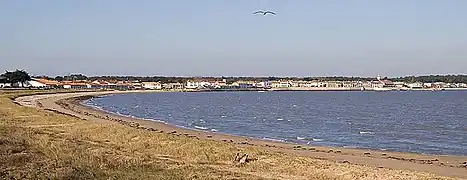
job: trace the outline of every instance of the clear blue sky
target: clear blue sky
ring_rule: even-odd
[[[467,0],[277,0],[140,0],[136,1],[120,0],[1,0],[0,5],[0,69],[24,69],[36,75],[43,74],[53,76],[74,73],[83,73],[87,75],[112,75],[237,76],[322,76],[333,75],[356,76],[396,76],[430,74],[467,74]],[[277,12],[277,16],[252,15],[253,11],[266,8]]]

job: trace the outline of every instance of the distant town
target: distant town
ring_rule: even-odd
[[[394,78],[380,77],[380,76],[360,78],[356,77],[325,77],[321,78],[269,77],[166,77],[125,77],[117,76],[87,77],[83,75],[58,76],[54,78],[43,76],[30,77],[25,71],[18,70],[0,75],[0,88],[26,88],[49,89],[55,88],[68,89],[102,89],[125,90],[166,90],[189,91],[393,91],[426,90],[436,91],[438,90],[467,89],[467,76],[463,75],[437,76],[413,77]]]

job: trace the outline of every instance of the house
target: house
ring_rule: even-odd
[[[2,76],[0,76],[0,88],[11,87],[11,86],[10,82],[9,84],[6,77]]]
[[[423,83],[423,87],[428,88],[432,88],[433,87],[433,83]]]
[[[255,83],[255,86],[259,88],[270,88],[270,82],[266,80],[266,81],[259,82]]]
[[[398,88],[404,88],[406,86],[404,82],[394,82],[394,86]]]
[[[384,84],[383,87],[395,87],[395,84],[390,80],[382,80],[380,81]]]
[[[185,88],[190,89],[194,89],[206,87],[214,86],[214,84],[215,82],[198,81],[197,81],[187,81]]]
[[[291,87],[300,87],[300,84],[304,82],[298,81],[290,81],[289,84],[290,82]]]
[[[213,83],[211,83],[211,87],[212,86],[215,88],[224,88],[228,86],[226,82],[227,81],[222,80],[224,81],[217,81]]]
[[[165,83],[162,85],[164,89],[182,89],[184,88],[183,84],[179,83]]]
[[[142,88],[142,83],[141,83],[137,81],[133,81],[132,83],[131,81],[131,85],[132,85],[134,89],[142,89],[143,87]]]
[[[162,84],[159,82],[141,82],[141,87],[144,89],[150,89],[154,90],[157,89],[162,89]]]
[[[299,87],[304,87],[309,88],[314,87],[318,87],[318,82],[314,81],[303,81],[305,82],[301,82],[299,85]]]
[[[288,88],[292,86],[290,82],[288,81],[275,81],[271,82],[270,86],[273,88]]]
[[[249,88],[253,88],[255,84],[254,82],[250,81],[239,81],[238,83],[237,81],[238,87],[238,88],[245,89]]]
[[[116,84],[115,89],[120,90],[131,90],[136,88],[132,85],[132,83],[128,81],[127,81],[119,81],[114,84]]]
[[[68,89],[90,89],[92,88],[92,84],[82,81],[64,81],[63,83],[62,81],[63,88]]]
[[[408,87],[414,89],[419,89],[423,88],[423,83],[419,82],[415,82],[417,83],[413,83],[407,84]]]
[[[362,87],[361,84],[361,82],[345,81],[343,82],[342,83],[342,87],[347,88],[351,88]]]
[[[28,81],[29,86],[35,88],[45,88],[47,85],[38,81],[32,80],[30,81]]]
[[[27,82],[30,87],[37,88],[58,88],[62,85],[61,84],[59,81],[44,79],[38,79],[32,78],[32,80]]]
[[[91,84],[91,88],[97,89],[95,88],[104,89],[114,89],[116,88],[116,84],[112,83],[108,81],[100,80],[96,80],[90,83]]]
[[[371,81],[370,83],[370,87],[373,88],[383,88],[384,87],[384,83],[381,81]]]
[[[331,88],[339,88],[343,87],[343,83],[339,81],[330,81],[326,82],[326,87]]]

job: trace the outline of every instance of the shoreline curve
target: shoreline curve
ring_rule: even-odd
[[[21,105],[52,111],[63,114],[82,119],[89,120],[99,123],[118,123],[139,129],[152,131],[162,133],[172,134],[176,136],[186,136],[195,139],[219,141],[234,144],[238,146],[254,146],[266,149],[275,152],[287,153],[332,161],[339,163],[346,163],[392,169],[417,171],[422,172],[429,172],[444,176],[463,178],[467,178],[467,156],[441,155],[426,155],[414,153],[371,150],[361,149],[301,145],[287,142],[279,142],[261,139],[197,130],[184,128],[162,122],[124,116],[111,113],[84,105],[79,103],[90,98],[106,95],[125,93],[136,93],[159,92],[161,91],[104,91],[102,92],[87,92],[65,93],[46,94],[17,97],[14,101]]]

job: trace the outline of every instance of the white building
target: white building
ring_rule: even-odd
[[[11,84],[9,83],[0,83],[0,88],[11,87]]]
[[[30,80],[32,81],[28,81],[28,85],[31,87],[36,88],[43,88],[47,86],[47,85],[41,82],[34,80]]]
[[[162,84],[158,82],[143,82],[141,83],[142,87],[142,88],[147,89],[162,89]]]
[[[271,82],[270,86],[273,88],[288,88],[292,86],[290,82],[286,81],[282,81],[278,82]]]
[[[407,84],[408,87],[413,88],[423,88],[423,83],[419,82],[415,82],[417,83],[413,83]]]
[[[432,88],[433,84],[431,83],[423,83],[423,86],[428,88]]]
[[[211,82],[199,81],[187,81],[187,83],[185,87],[185,88],[190,89],[194,89],[204,87],[212,86],[214,84],[209,83]]]
[[[269,88],[270,86],[270,85],[269,81],[265,81],[261,82],[255,83],[255,87],[262,88]]]

